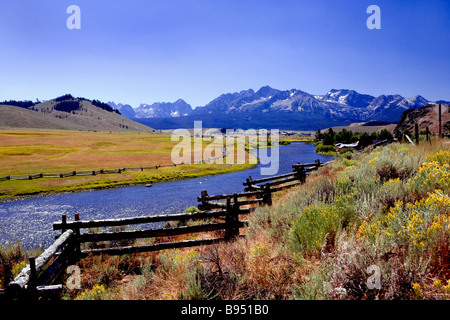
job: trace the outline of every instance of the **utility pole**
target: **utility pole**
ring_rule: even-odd
[[[415,123],[415,135],[416,145],[420,144],[419,143],[419,127],[418,123]]]

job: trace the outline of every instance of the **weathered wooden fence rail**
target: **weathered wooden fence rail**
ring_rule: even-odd
[[[49,247],[37,258],[30,256],[28,264],[10,283],[8,277],[5,277],[5,288],[4,293],[8,299],[32,299],[38,296],[42,296],[49,292],[58,292],[62,290],[62,284],[54,285],[53,281],[61,275],[66,265],[72,262],[73,256],[71,253],[74,247],[73,234],[73,230],[67,230]]]
[[[198,205],[199,210],[214,209],[223,209],[228,207],[226,201],[233,200],[233,203],[239,206],[244,205],[256,204],[260,204],[264,202],[263,196],[263,192],[259,191],[251,192],[238,193],[225,195],[208,195],[207,190],[201,191],[201,196],[196,200],[202,203]],[[256,209],[255,208],[249,208],[245,210],[252,211]],[[243,200],[239,200],[240,198],[244,198]],[[254,199],[248,199],[252,197]],[[256,199],[253,197],[257,197]]]
[[[270,205],[272,204],[272,199],[271,194],[280,191],[294,187],[304,183],[309,172],[317,170],[322,166],[328,163],[322,163],[317,159],[314,163],[300,164],[293,164],[293,172],[285,174],[254,180],[250,176],[243,184],[245,187],[244,191],[251,192],[261,192],[263,203]]]
[[[207,239],[207,242],[214,242],[226,240],[230,240],[234,235],[232,231],[246,226],[247,222],[238,220],[239,215],[251,213],[249,209],[240,209],[237,205],[229,203],[225,210],[206,211],[202,211],[191,213],[183,213],[167,215],[146,216],[129,218],[83,221],[79,220],[79,216],[75,215],[75,221],[67,222],[64,216],[61,222],[54,223],[53,229],[63,231],[69,229],[74,232],[78,246],[82,243],[139,239],[147,238],[170,237],[189,234],[223,230],[225,231],[225,237],[216,239]],[[127,226],[141,224],[147,224],[161,222],[209,219],[215,218],[223,218],[226,223],[208,223],[191,226],[183,226],[175,228],[166,228],[126,231],[107,232],[87,233],[81,234],[81,229],[86,229],[104,227],[108,227]],[[90,254],[110,254],[110,255],[142,252],[157,251],[169,244],[159,244],[154,244],[138,246],[128,246],[113,248],[106,248],[79,250],[80,257],[84,257]],[[206,242],[202,238],[201,240],[172,242],[170,248],[182,247],[200,245]]]
[[[244,182],[247,192],[221,195],[208,195],[207,190],[202,191],[201,196],[196,199],[201,203],[197,206],[201,211],[190,213],[184,213],[98,220],[80,220],[80,216],[76,214],[73,221],[67,221],[66,215],[62,215],[62,221],[53,223],[53,230],[61,232],[53,244],[49,247],[37,258],[31,257],[27,266],[11,282],[6,275],[4,295],[11,299],[34,298],[43,296],[48,292],[58,292],[62,290],[62,285],[56,283],[61,280],[61,276],[67,266],[89,255],[118,255],[206,245],[227,241],[240,237],[240,229],[249,225],[247,220],[240,221],[240,216],[247,215],[256,209],[255,205],[272,205],[271,193],[303,183],[307,173],[324,165],[317,160],[314,164],[299,164],[293,165],[294,172],[290,173],[256,180],[248,179]],[[101,228],[119,227],[176,221],[183,222],[195,220],[206,220],[202,224],[183,225],[172,228],[165,227],[153,229],[124,230],[114,231]],[[211,238],[173,241],[171,237],[220,231]],[[153,238],[158,242],[140,245],[129,244],[113,246],[124,241],[142,239]],[[99,242],[110,242],[110,246],[106,247],[92,245]],[[81,246],[86,243],[92,244],[86,249]],[[90,231],[82,233],[83,228]],[[296,181],[294,184],[285,184]],[[100,230],[91,230],[98,227]],[[163,241],[162,237],[168,237]]]
[[[15,180],[32,180],[40,178],[63,178],[75,176],[85,176],[92,175],[107,174],[122,173],[126,171],[141,171],[151,169],[157,169],[163,167],[169,167],[186,164],[192,164],[190,163],[178,163],[180,164],[172,163],[174,164],[160,165],[140,167],[122,168],[108,169],[92,170],[76,171],[78,170],[73,171],[58,173],[40,173],[36,174],[16,175],[11,175],[0,177],[0,181]]]
[[[102,254],[117,255],[146,252],[205,245],[227,241],[239,236],[239,229],[248,226],[248,221],[240,221],[238,216],[250,213],[250,209],[240,208],[240,203],[234,203],[229,199],[224,210],[206,210],[197,212],[135,217],[116,219],[94,220],[81,220],[77,213],[72,221],[67,221],[66,215],[62,215],[62,220],[53,224],[53,230],[61,230],[61,234],[56,237],[56,241],[37,258],[31,257],[27,266],[11,281],[6,277],[4,295],[9,299],[34,299],[42,296],[49,292],[58,292],[62,290],[62,284],[53,284],[59,281],[62,274],[67,266],[89,255],[98,255]],[[185,222],[192,220],[206,220],[206,222],[196,225],[188,225],[171,228],[163,228],[125,231],[98,231],[92,232],[92,228],[103,228],[175,221]],[[158,239],[157,243],[142,245],[128,245],[102,248],[82,249],[82,244],[88,243],[92,244],[100,242],[112,242],[119,243],[124,240],[135,240],[153,238]],[[223,235],[214,237],[195,240],[187,240],[173,241],[172,237],[191,234],[197,234],[218,231]],[[83,233],[81,229],[90,229],[90,231]],[[169,237],[165,240],[159,239],[162,237]],[[218,219],[224,222],[216,221]]]

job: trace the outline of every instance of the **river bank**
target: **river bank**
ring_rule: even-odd
[[[261,171],[262,163],[253,168],[241,167],[242,170],[207,176],[193,177],[167,182],[154,183],[151,188],[146,188],[142,184],[95,190],[29,196],[13,201],[0,202],[0,245],[10,244],[19,241],[26,247],[50,244],[54,238],[52,223],[61,220],[61,215],[66,214],[68,219],[72,219],[75,213],[79,214],[81,219],[99,219],[118,218],[158,214],[170,214],[182,212],[189,207],[198,205],[197,198],[203,190],[208,190],[208,194],[226,194],[243,191],[243,183],[250,176],[254,179],[262,179]],[[291,143],[290,145],[278,147],[280,156],[276,165],[279,166],[278,174],[282,174],[292,172],[292,165],[299,162],[310,163],[318,159],[322,162],[327,162],[333,158],[315,154],[313,145],[301,143]]]
[[[98,177],[69,177],[57,179],[53,178],[43,178],[38,181],[28,180],[6,181],[1,182],[0,195],[0,202],[4,202],[20,200],[34,197],[60,194],[64,193],[79,192],[94,190],[99,190],[123,187],[127,186],[142,185],[182,180],[229,173],[251,169],[257,167],[257,164],[225,165],[192,164],[174,167],[154,169],[149,169],[144,172],[133,172],[131,171],[119,174],[110,174],[99,179]],[[69,179],[77,179],[75,181]]]

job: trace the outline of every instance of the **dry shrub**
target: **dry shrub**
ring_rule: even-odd
[[[120,279],[125,275],[138,272],[139,268],[139,262],[134,255],[112,256],[106,255],[97,256],[89,255],[88,257],[79,261],[78,264],[81,269],[81,283],[82,289],[86,289],[91,288],[95,285],[104,285],[107,287],[114,287]]]
[[[343,232],[338,238],[335,249],[332,253],[323,253],[321,263],[328,266],[329,270],[327,275],[329,283],[328,295],[332,299],[359,300],[382,300],[411,299],[412,295],[411,293],[412,283],[421,281],[424,277],[429,262],[422,259],[415,261],[408,260],[411,257],[405,257],[403,250],[399,249],[388,253],[382,254],[377,248],[365,246],[360,240]]]
[[[202,251],[205,263],[205,277],[207,285],[217,299],[287,299],[290,294],[293,274],[295,274],[294,262],[290,256],[272,245],[263,237],[258,238],[242,239],[235,242],[226,243],[204,248]]]
[[[245,255],[242,249],[238,246],[230,244],[218,244],[212,246],[204,247],[202,253],[205,263],[205,284],[214,297],[221,300],[236,300],[241,298],[241,277],[245,272]]]
[[[388,166],[386,167],[382,167],[377,169],[377,173],[380,178],[380,182],[385,182],[392,179],[398,179],[403,180],[410,175],[412,171],[408,169],[409,170],[399,170],[396,168],[392,166]]]

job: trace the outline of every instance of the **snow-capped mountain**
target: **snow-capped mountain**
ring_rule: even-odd
[[[192,111],[192,107],[183,100],[180,99],[173,103],[167,102],[157,102],[150,105],[148,104],[141,104],[135,109],[137,118],[154,118],[175,117],[188,116]]]
[[[423,106],[427,105],[430,101],[426,100],[426,99],[419,95],[411,98],[405,98],[399,95],[381,95],[373,100],[368,106],[367,109],[372,116],[377,118],[373,120],[388,120],[394,118],[398,120],[404,111],[410,109],[416,109]]]
[[[377,98],[351,90],[343,89],[339,90],[335,89],[331,90],[325,95],[312,95],[303,91],[294,89],[285,91],[278,90],[265,86],[256,92],[251,89],[235,93],[223,94],[202,108],[196,108],[192,114],[196,115],[217,113],[228,114],[268,114],[279,113],[300,114],[304,117],[313,116],[337,120],[352,120],[365,121],[372,120],[397,121],[403,111],[407,109],[420,107],[429,103],[425,98],[418,96],[408,99],[398,95],[387,96],[383,95]]]
[[[376,97],[347,89],[332,89],[324,95],[313,95],[297,89],[285,90],[274,89],[269,86],[265,86],[256,91],[250,89],[221,95],[204,106],[193,109],[186,102],[181,99],[174,103],[155,103],[151,105],[143,104],[134,109],[136,120],[158,129],[170,129],[184,127],[192,127],[194,120],[202,120],[205,127],[254,128],[264,128],[277,127],[285,129],[300,129],[309,130],[372,120],[380,120],[396,123],[404,110],[415,109],[427,105],[430,101],[420,96],[406,98],[399,95],[383,95]]]
[[[121,103],[117,104],[111,101],[107,103],[108,105],[117,110],[125,117],[131,119],[136,117],[136,115],[135,111],[130,105],[126,104],[125,105]]]
[[[372,95],[361,94],[353,90],[343,89],[339,90],[333,89],[326,94],[322,96],[315,96],[318,100],[334,103],[338,103],[346,105],[357,108],[365,108],[373,101],[375,97],[371,96]]]
[[[134,118],[168,118],[173,117],[173,118],[185,116],[189,115],[192,111],[192,107],[183,100],[180,99],[173,103],[167,102],[157,102],[150,104],[141,103],[137,108],[133,108],[129,105],[117,104],[113,102],[107,102],[110,106],[119,110],[123,114],[122,109],[128,114],[123,116]]]

